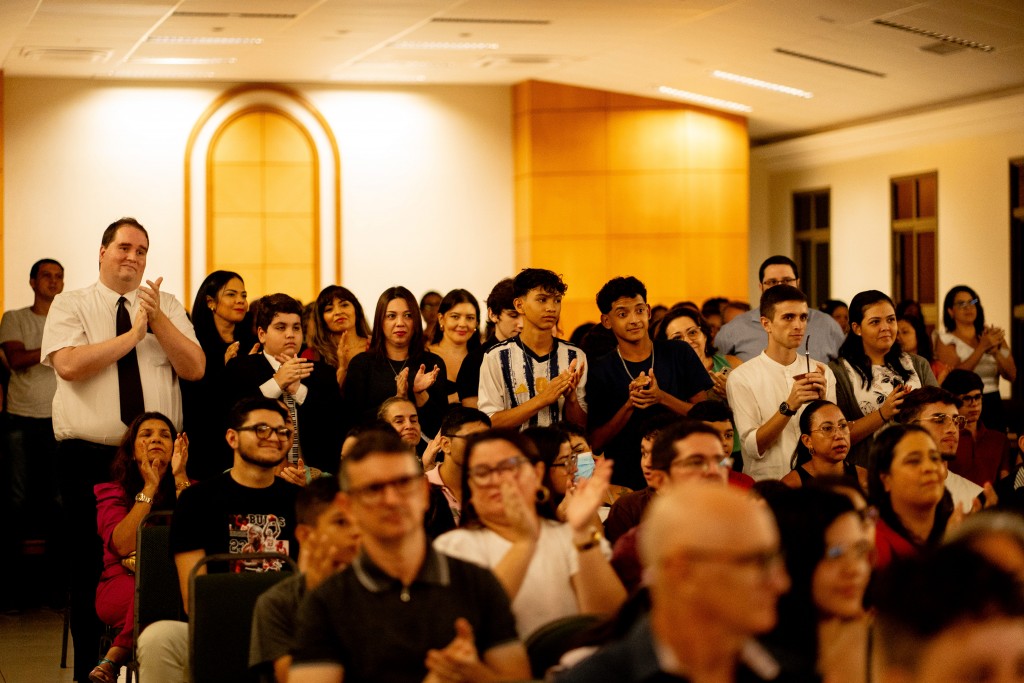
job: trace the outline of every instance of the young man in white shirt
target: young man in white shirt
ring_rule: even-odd
[[[799,415],[805,403],[817,399],[836,401],[834,374],[825,364],[799,352],[807,329],[808,309],[806,296],[798,289],[789,285],[778,285],[768,289],[762,294],[760,306],[762,327],[767,334],[767,347],[762,353],[738,367],[731,373],[727,388],[728,399],[740,434],[745,473],[757,480],[779,479],[791,470],[791,462],[799,436]]]
[[[561,311],[561,301],[567,287],[558,275],[550,270],[531,268],[520,272],[513,281],[514,305],[523,321],[522,331],[518,336],[496,345],[485,354],[480,374],[479,409],[490,417],[495,428],[525,428],[529,426],[550,426],[563,419],[581,426],[586,424],[585,384],[587,375],[585,355],[581,349],[554,336]]]

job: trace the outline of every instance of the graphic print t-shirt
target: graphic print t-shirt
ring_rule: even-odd
[[[260,552],[277,552],[297,558],[297,545],[294,540],[296,486],[276,477],[270,487],[259,489],[244,487],[234,481],[228,472],[186,489],[178,499],[172,523],[170,541],[172,554],[201,549],[208,555],[226,553],[241,555]],[[281,561],[267,560],[246,561],[242,559],[233,567],[233,571],[264,571],[281,569]]]

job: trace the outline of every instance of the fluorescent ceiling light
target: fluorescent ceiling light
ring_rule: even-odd
[[[159,58],[155,57],[132,58],[130,62],[134,64],[151,65],[164,65],[185,66],[200,65],[223,64],[233,64],[237,62],[237,59],[233,57],[227,58],[196,58],[174,57]]]
[[[253,37],[200,36],[150,36],[146,41],[154,44],[175,45],[257,45],[263,42],[263,38]]]
[[[128,71],[113,71],[108,74],[110,77],[134,80],[163,80],[165,79],[180,80],[212,79],[216,76],[215,72],[185,72],[163,71],[153,71],[147,72],[127,70]]]
[[[808,99],[813,98],[813,93],[793,87],[787,86],[766,81],[719,70],[713,70],[712,75],[717,78],[750,86],[803,98]]]
[[[487,50],[496,50],[500,47],[498,43],[480,42],[456,42],[434,41],[401,41],[392,45],[395,49],[411,50],[468,50],[472,51]]]
[[[659,86],[658,91],[663,94],[687,101],[712,107],[747,113],[752,112],[752,107],[742,104],[722,99],[690,92],[666,86]]]

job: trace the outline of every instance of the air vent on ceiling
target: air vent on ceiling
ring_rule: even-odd
[[[996,48],[990,45],[933,31],[896,22],[882,19],[874,19],[874,24],[930,38],[946,43],[959,46],[963,48],[975,49],[984,52],[993,52]],[[936,50],[930,50],[928,51],[939,52]]]
[[[176,17],[191,18],[230,18],[253,19],[289,20],[294,19],[299,15],[292,13],[269,13],[247,12],[214,12],[192,11],[175,11],[172,16]]]
[[[967,49],[966,47],[956,44],[939,41],[918,48],[922,51],[930,52],[942,56],[959,53]]]
[[[552,57],[543,55],[504,55],[500,56],[488,56],[480,59],[473,63],[473,67],[490,69],[501,68],[518,68],[527,67],[546,66],[554,63],[559,60]]]
[[[881,78],[883,78],[887,75],[884,73],[860,67],[815,56],[797,52],[781,48],[775,48],[775,52],[789,56],[798,58],[834,67],[852,71]]]
[[[436,23],[482,24],[483,25],[547,25],[551,24],[551,20],[527,19],[478,18],[452,17],[439,17],[431,19],[431,22]]]
[[[35,61],[50,61],[96,63],[105,63],[111,56],[113,50],[96,48],[69,48],[47,47],[25,47],[20,50],[20,57]]]

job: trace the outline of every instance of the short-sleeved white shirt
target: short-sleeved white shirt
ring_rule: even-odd
[[[568,525],[542,519],[540,533],[535,550],[520,588],[511,605],[520,638],[525,639],[541,626],[564,617],[579,614],[580,608],[570,578],[579,572],[578,553],[572,539],[572,530]],[[458,529],[440,535],[434,542],[434,548],[442,553],[492,569],[500,562],[511,548],[512,543],[488,528]],[[611,549],[606,540],[601,539],[601,548],[607,558],[611,558]]]
[[[116,362],[84,380],[70,381],[57,377],[57,387],[53,402],[53,424],[56,440],[77,439],[108,445],[118,445],[127,426],[120,420],[118,374]],[[51,305],[44,329],[41,351],[42,364],[52,366],[52,354],[60,349],[102,342],[115,337],[117,304],[120,294],[97,282],[89,287],[59,294]],[[149,333],[136,347],[146,410],[164,413],[180,431],[182,423],[181,398],[177,376],[165,352],[154,334]],[[184,336],[198,345],[193,327],[182,306],[171,293],[160,292],[161,310]],[[141,308],[137,290],[125,294],[133,321]]]

